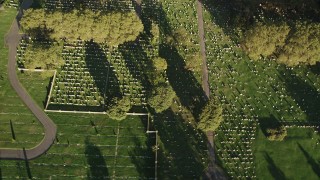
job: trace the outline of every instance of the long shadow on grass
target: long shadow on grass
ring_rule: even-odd
[[[275,179],[280,179],[278,180],[286,179],[285,175],[275,164],[273,160],[269,155],[267,152],[265,155],[265,158],[268,163],[268,169],[270,173],[273,177]]]
[[[144,26],[150,26],[151,22],[152,21],[159,25],[160,31],[165,35],[172,35],[172,31],[167,17],[166,18],[166,13],[163,9],[161,3],[157,2],[159,1],[151,0],[144,0],[143,3],[144,4],[142,14]]]
[[[85,143],[85,153],[87,160],[87,162],[90,168],[87,173],[88,180],[89,179],[93,179],[91,180],[98,179],[105,179],[109,178],[109,174],[105,160],[101,152],[99,147],[92,143],[90,141],[88,138],[86,138]]]
[[[148,78],[144,72],[151,67],[152,67],[151,61],[148,57],[147,54],[140,43],[135,41],[131,41],[125,43],[121,45],[120,44],[118,48],[122,55],[124,59],[126,65],[129,70],[131,75],[136,79],[140,81],[143,87],[148,89],[150,87],[150,83],[148,80]],[[141,34],[137,39],[142,38]]]
[[[280,73],[283,74],[288,74],[285,76],[283,76],[284,82],[288,93],[298,104],[303,111],[304,111],[307,116],[307,121],[312,122],[319,121],[320,111],[319,112],[320,102],[320,95],[319,93],[314,86],[310,84],[306,81],[297,76],[296,75],[293,71],[289,70],[288,70],[284,73]]]
[[[298,143],[298,146],[299,148],[302,152],[310,165],[311,165],[312,169],[317,176],[320,177],[320,164],[316,162],[304,148]]]
[[[272,129],[276,128],[280,126],[280,122],[272,115],[269,116],[271,117],[263,118],[259,118],[259,121],[260,127],[265,136],[268,136],[267,129]]]
[[[135,166],[139,174],[139,177],[143,179],[152,178],[156,177],[155,176],[155,168],[154,170],[155,164],[154,154],[152,151],[152,147],[155,143],[155,139],[151,139],[151,136],[155,136],[155,134],[150,134],[146,135],[148,136],[147,140],[142,144],[138,137],[133,137],[134,147],[135,145],[134,149],[129,151],[128,153],[131,159],[131,161]],[[148,146],[146,147],[141,147],[143,146]]]
[[[223,29],[225,33],[234,37],[237,33],[238,29],[246,29],[255,23],[255,19],[259,19],[263,11],[263,16],[268,18],[261,19],[261,21],[267,21],[267,19],[272,18],[273,20],[268,20],[272,23],[274,23],[274,20],[284,20],[286,21],[290,20],[307,19],[318,22],[320,21],[319,15],[320,11],[319,5],[316,0],[312,1],[297,1],[277,0],[232,0],[228,1],[218,0],[202,0],[204,6],[211,15],[213,21]]]
[[[90,73],[90,74],[93,78],[94,82],[98,89],[102,97],[104,97],[105,103],[107,105],[108,105],[113,97],[119,97],[121,96],[120,91],[120,89],[116,75],[115,75],[113,67],[111,67],[109,61],[108,63],[107,58],[104,51],[100,46],[100,45],[92,41],[90,41],[85,43],[85,47],[86,55],[85,57],[86,65]]]
[[[168,45],[162,44],[160,47],[160,56],[166,59],[168,65],[167,72],[167,76],[171,85],[179,98],[183,106],[187,107],[192,113],[195,118],[199,118],[198,117],[201,111],[206,102],[206,97],[204,92],[201,86],[194,76],[193,72],[189,70],[185,69],[185,63],[183,59],[178,52],[176,48]]]
[[[205,135],[201,132],[195,129],[191,125],[187,123],[182,119],[180,115],[176,115],[171,109],[169,109],[160,114],[155,114],[154,119],[155,129],[159,130],[158,131],[159,140],[158,161],[159,166],[158,169],[158,179],[198,179],[202,174],[207,165],[207,164],[202,162],[207,162],[208,158],[207,153],[207,140]]]

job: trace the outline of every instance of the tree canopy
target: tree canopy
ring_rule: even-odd
[[[47,12],[43,9],[27,9],[21,21],[21,25],[26,32],[32,34],[38,28],[45,29],[49,32],[48,35],[53,39],[60,39],[65,38],[71,40],[75,40],[79,38],[83,40],[89,40],[93,39],[95,42],[102,43],[106,43],[111,46],[116,46],[127,41],[134,41],[143,29],[143,24],[135,12],[113,12],[107,13],[99,12],[95,12],[88,10],[83,11],[75,10],[65,13],[59,11]]]
[[[215,100],[214,99],[210,99],[206,106],[204,107],[200,116],[200,120],[198,124],[198,128],[205,132],[208,131],[215,131],[223,120],[222,111],[223,113],[223,108],[215,104]]]
[[[111,118],[119,121],[124,119],[128,116],[127,115],[126,113],[131,109],[130,98],[127,96],[122,97],[124,98],[117,98],[113,99],[114,103],[114,105],[110,107],[111,108],[107,110],[107,115]]]
[[[320,61],[320,23],[309,23],[303,22],[305,23],[298,22],[295,27],[296,29],[292,35],[288,40],[287,44],[281,50],[278,58],[279,62],[283,63],[290,66],[294,66],[300,64],[305,64],[314,65],[318,61]]]
[[[173,101],[173,99],[176,95],[169,83],[161,83],[159,84],[153,88],[151,96],[148,99],[148,104],[155,109],[156,112],[159,113],[169,108],[171,105]]]
[[[62,46],[61,46],[57,44],[50,46],[46,46],[34,44],[30,44],[32,45],[28,46],[24,55],[24,60],[25,60],[24,64],[25,68],[29,69],[33,69],[38,68],[50,70],[56,69],[63,65],[64,61],[62,57]]]
[[[257,23],[254,27],[250,29],[245,33],[244,38],[243,45],[251,59],[258,59],[261,55],[265,57],[267,57],[271,55],[275,52],[278,47],[282,47],[285,43],[286,38],[290,30],[290,28],[287,24],[283,23],[279,24],[270,24],[272,25],[267,24]]]
[[[318,61],[320,61],[320,23],[295,22],[294,26],[290,28],[287,24],[283,23],[279,24],[266,24],[258,23],[252,28],[245,32],[244,39],[242,44],[248,55],[252,59],[257,59],[261,56],[268,57],[274,55],[277,61],[281,63],[285,64],[289,66],[295,66],[301,64],[314,65]]]

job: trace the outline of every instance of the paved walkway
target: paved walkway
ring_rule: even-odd
[[[45,136],[41,143],[35,147],[31,149],[0,149],[0,159],[9,159],[28,160],[33,159],[41,155],[47,151],[53,143],[56,136],[56,132],[57,130],[55,125],[53,122],[45,113],[34,101],[27,92],[24,87],[20,83],[16,71],[17,71],[16,66],[16,52],[19,42],[22,37],[19,33],[19,26],[17,20],[14,20],[10,30],[6,37],[6,43],[9,47],[8,77],[12,87],[25,104],[32,112],[41,123],[44,127],[45,131]],[[32,0],[25,0],[21,6],[22,9],[27,9],[32,4]],[[23,13],[20,11],[16,19],[20,19]]]
[[[203,7],[201,0],[197,0],[197,7],[198,23],[198,27],[200,43],[200,49],[203,63],[202,70],[202,86],[204,91],[207,98],[208,100],[210,97],[210,91],[209,84],[208,71],[206,57],[205,41],[203,21],[203,16],[202,5]],[[227,177],[224,173],[223,171],[216,163],[214,148],[214,132],[210,131],[207,133],[208,143],[207,141],[208,152],[210,160],[210,162],[207,170],[203,176],[203,179],[224,180],[228,178]]]
[[[203,20],[202,3],[198,0],[197,3],[198,24],[198,28],[200,41],[200,48],[202,60],[202,86],[204,91],[207,98],[208,100],[210,95],[210,94],[208,74],[207,64],[206,57],[205,40],[204,31]]]

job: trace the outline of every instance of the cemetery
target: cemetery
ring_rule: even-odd
[[[49,150],[33,160],[0,160],[0,179],[201,179],[318,179],[320,175],[320,110],[320,63],[320,18],[320,4],[315,0],[306,3],[301,1],[235,1],[225,2],[217,0],[192,1],[188,0],[98,0],[33,0],[31,7],[25,11],[20,21],[20,32],[24,34],[18,44],[16,52],[17,74],[22,85],[35,102],[57,126],[57,133]],[[0,41],[0,148],[30,149],[41,143],[46,131],[36,117],[13,91],[7,78],[7,53],[6,42]],[[6,27],[0,29],[0,37],[5,36],[23,1],[5,0],[5,10],[0,11],[0,20]],[[209,97],[205,91],[205,86],[209,87]]]

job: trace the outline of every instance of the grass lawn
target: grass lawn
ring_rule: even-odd
[[[274,142],[267,140],[267,139],[261,130],[258,131],[258,135],[255,141],[254,145],[255,161],[257,177],[259,179],[306,179],[310,180],[315,179],[319,179],[320,173],[320,135],[315,133],[313,129],[309,128],[288,128],[288,135],[284,141],[280,142]]]
[[[38,121],[29,110],[23,103],[12,88],[8,80],[7,73],[8,54],[8,50],[4,44],[4,36],[8,31],[17,13],[15,9],[7,8],[0,12],[0,22],[1,26],[0,31],[0,93],[0,147],[3,148],[23,148],[21,147],[29,148],[33,147],[41,141],[43,137],[43,130],[41,125]],[[10,120],[12,125],[11,127]]]
[[[253,148],[252,144],[256,134],[257,122],[262,122],[268,125],[268,122],[275,121],[281,124],[300,123],[317,123],[319,115],[320,82],[319,75],[319,68],[306,66],[301,66],[290,68],[269,59],[263,59],[255,61],[249,59],[247,55],[243,51],[234,37],[230,37],[226,29],[220,23],[228,21],[222,17],[217,7],[213,7],[211,13],[205,8],[204,13],[207,58],[211,96],[215,96],[224,108],[224,121],[218,130],[215,139],[218,159],[230,177],[238,178],[255,177],[257,172],[253,165],[255,162],[268,163],[265,158],[253,158],[256,156],[250,152]],[[284,153],[290,153],[290,149],[283,149]],[[299,162],[304,165],[307,166],[305,162]]]
[[[154,178],[154,154],[151,148],[155,144],[155,139],[147,134],[143,120],[136,116],[131,116],[121,122],[109,119],[104,115],[85,115],[50,113],[49,115],[58,126],[58,133],[57,138],[54,144],[46,154],[36,159],[29,162],[28,166],[24,163],[17,161],[0,161],[0,167],[2,174],[2,178],[13,178],[19,176],[22,178],[31,177],[35,178],[56,179],[66,178],[77,179],[81,178],[104,179],[108,177],[123,178],[125,179],[130,178]]]
[[[26,89],[31,96],[36,102],[40,107],[44,109],[47,99],[46,99],[49,93],[50,87],[50,81],[53,76],[54,72],[45,72],[46,74],[45,76],[41,75],[44,73],[42,72],[18,72],[18,76],[20,81]]]

